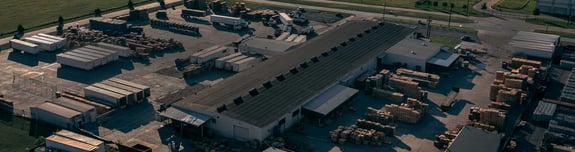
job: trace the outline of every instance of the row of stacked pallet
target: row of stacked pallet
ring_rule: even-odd
[[[527,96],[526,88],[531,85],[539,72],[544,71],[544,69],[541,69],[541,62],[532,60],[517,58],[512,58],[510,63],[510,67],[515,68],[511,70],[511,72],[500,71],[496,71],[496,76],[490,88],[490,92],[489,96],[490,100],[494,100],[489,107],[507,110],[514,105],[521,105],[526,100]]]
[[[366,145],[381,146],[385,143],[386,144],[391,144],[391,142],[389,138],[385,138],[386,134],[380,131],[377,131],[373,129],[366,129],[360,128],[355,125],[353,125],[348,127],[340,126],[334,130],[329,133],[331,141],[340,144],[350,143]]]

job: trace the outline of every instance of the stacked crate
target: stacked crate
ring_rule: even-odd
[[[393,116],[390,112],[373,108],[372,107],[368,107],[366,112],[364,114],[365,119],[371,121],[376,122],[382,124],[392,124],[394,123]]]
[[[385,137],[385,133],[371,129],[370,130],[366,129],[358,128],[357,126],[353,125],[349,127],[340,126],[334,130],[329,132],[332,142],[340,144],[344,144],[347,142],[355,144],[364,145],[382,146],[384,143],[389,144],[391,143],[389,139]]]
[[[388,91],[388,90],[377,89],[373,89],[372,94],[372,95],[378,99],[389,101],[391,101],[395,103],[403,103],[407,98],[405,95],[397,92]]]
[[[496,126],[494,127],[498,128],[502,128],[504,124],[506,116],[505,113],[500,111],[500,110],[490,108],[484,109],[486,108],[481,108],[480,110],[479,108],[480,116],[479,122],[484,124]]]
[[[367,120],[363,119],[359,119],[356,121],[356,125],[360,128],[366,129],[379,131],[384,133],[387,136],[393,136],[395,131],[395,129],[396,127],[392,125],[385,125],[380,123]]]
[[[495,101],[498,102],[506,103],[510,104],[514,104],[518,102],[519,100],[520,95],[518,90],[516,89],[503,89],[499,90]]]
[[[503,89],[505,86],[501,84],[492,84],[490,88],[490,92],[489,97],[490,100],[496,100],[496,98],[499,92],[499,90]]]
[[[437,84],[439,83],[440,77],[440,76],[434,74],[430,74],[428,73],[415,71],[401,68],[396,71],[396,75],[408,77],[413,79],[412,81],[418,82],[419,84],[420,85],[431,88],[436,88]]]
[[[389,86],[393,88],[399,92],[405,94],[406,96],[418,99],[422,99],[424,97],[422,89],[419,87],[419,83],[411,81],[409,81],[397,78],[398,77],[393,77],[389,79]]]
[[[416,109],[419,109],[423,114],[427,113],[429,108],[429,104],[421,102],[417,99],[411,98],[407,98],[407,102],[404,104],[408,105],[406,106],[409,107]]]
[[[384,110],[390,112],[394,117],[397,121],[401,121],[403,122],[415,124],[416,123],[420,120],[423,114],[422,113],[420,110],[417,110],[413,108],[406,107],[405,104],[400,105],[394,104],[388,104],[390,105],[385,105]]]
[[[518,73],[526,75],[532,78],[535,77],[535,76],[537,72],[537,68],[529,65],[523,65],[519,68]]]

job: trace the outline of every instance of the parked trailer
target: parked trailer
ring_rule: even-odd
[[[146,97],[149,97],[151,93],[150,91],[150,87],[139,84],[124,80],[116,78],[111,78],[107,80],[122,84],[133,87],[139,89],[143,90]]]
[[[116,107],[123,106],[127,104],[127,97],[123,95],[103,89],[92,86],[88,86],[83,89],[84,93],[87,98],[91,98],[96,100],[100,100],[103,102],[107,103]]]
[[[54,51],[59,49],[55,43],[53,42],[46,41],[30,37],[24,38],[25,41],[38,45],[38,48],[48,51]]]
[[[190,62],[195,64],[198,63],[198,59],[199,59],[198,57],[204,54],[212,51],[213,50],[220,48],[222,46],[214,46],[207,48],[200,51],[192,54],[190,57]]]
[[[122,46],[112,44],[101,42],[100,42],[96,44],[98,47],[109,49],[118,52],[119,56],[125,57],[129,57],[133,52],[130,48]]]
[[[70,51],[64,53],[69,55],[78,57],[87,59],[93,62],[96,67],[99,66],[103,65],[102,62],[102,60],[96,57],[95,57],[88,55],[74,52]]]
[[[294,39],[293,42],[300,43],[306,42],[307,40],[307,36],[305,35],[300,35]]]
[[[120,89],[128,91],[133,93],[136,94],[136,102],[139,102],[145,99],[146,98],[144,93],[143,90],[132,87],[118,83],[111,81],[106,81],[108,80],[100,82],[101,83],[110,86]]]
[[[238,53],[240,52],[232,54],[231,54],[217,59],[215,62],[215,67],[218,69],[223,69],[225,64],[225,61],[231,59],[242,55],[242,53]]]
[[[90,70],[94,68],[95,66],[93,62],[87,59],[82,58],[69,55],[64,53],[61,53],[56,56],[57,62],[61,64],[62,65],[64,65],[81,69],[86,70]]]
[[[233,65],[233,71],[237,72],[241,72],[245,70],[250,68],[251,67],[257,62],[257,58],[253,57],[251,57],[235,62]]]
[[[88,56],[91,57],[93,57],[97,59],[95,60],[99,60],[101,65],[104,65],[108,63],[108,61],[106,57],[102,55],[89,52],[88,52],[82,50],[76,49],[74,50],[69,51],[67,52],[75,53]]]
[[[289,35],[290,37],[290,33],[288,32],[284,32],[274,40],[282,41],[285,40]]]
[[[285,13],[279,13],[279,17],[281,22],[283,22],[281,23],[285,25],[292,26],[293,24],[293,19],[288,15]]]
[[[66,41],[66,39],[61,37],[50,35],[42,33],[40,33],[36,35],[46,37],[62,41]]]
[[[233,29],[238,30],[245,28],[247,28],[249,23],[246,21],[240,18],[226,16],[218,15],[210,15],[210,21],[215,24],[217,23],[221,23],[232,27]]]
[[[100,55],[104,57],[107,62],[107,63],[112,62],[118,60],[118,56],[114,56],[112,53],[100,51],[87,48],[78,48],[77,50],[85,52],[87,52]]]
[[[53,42],[55,46],[56,45],[59,48],[63,48],[66,44],[61,41],[54,39],[49,38],[36,35],[32,36],[32,38],[34,38],[50,42]]]
[[[18,51],[22,51],[26,53],[32,54],[36,54],[40,52],[39,46],[35,44],[28,42],[16,39],[12,39],[11,41],[10,39],[10,46],[14,49]]]
[[[92,84],[92,86],[109,91],[120,94],[126,97],[127,97],[128,103],[133,103],[138,100],[135,93],[121,89],[113,87],[113,86],[106,85],[101,83],[94,83],[96,84]]]
[[[249,56],[242,55],[228,60],[226,62],[225,60],[224,67],[223,69],[225,70],[229,70],[229,71],[233,70],[233,65],[232,65],[233,63],[244,59],[249,58]]]
[[[110,105],[102,103],[99,103],[88,99],[78,93],[79,92],[63,91],[65,92],[61,94],[62,96],[62,97],[70,99],[76,101],[93,106],[95,107],[98,114],[102,114],[107,112],[111,110],[112,109]]]
[[[117,51],[112,50],[104,48],[91,45],[88,45],[83,47],[84,48],[92,49],[104,52],[112,53],[114,57],[117,61],[118,56],[120,56],[119,52]]]
[[[216,49],[198,56],[198,64],[202,64],[215,59],[219,57],[221,57],[227,55],[229,52],[227,47],[221,47]]]
[[[189,9],[182,9],[181,14],[182,17],[202,17],[206,16],[206,11],[201,10]]]

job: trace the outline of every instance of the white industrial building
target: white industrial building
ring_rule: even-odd
[[[262,141],[269,136],[280,134],[293,125],[299,122],[304,115],[303,110],[319,114],[328,114],[353,97],[357,90],[346,87],[352,85],[356,77],[367,71],[376,69],[378,57],[383,55],[386,50],[412,33],[414,29],[392,24],[378,24],[372,21],[351,21],[329,32],[318,37],[289,52],[284,53],[269,59],[250,69],[226,79],[216,85],[186,97],[182,100],[174,104],[160,115],[173,122],[175,127],[183,127],[184,134],[209,132],[243,141],[254,140]],[[197,130],[192,132],[186,132],[186,130]]]
[[[532,57],[547,59],[551,59],[554,55],[557,49],[560,42],[560,36],[556,35],[546,34],[531,32],[520,31],[513,37],[511,42],[509,42],[509,46],[513,53],[526,55]]]
[[[107,105],[114,107],[120,107],[124,106],[131,105],[143,102],[146,98],[150,96],[150,87],[120,79],[116,78],[110,78],[110,79],[95,83],[91,85],[84,88],[84,96],[95,100]]]
[[[77,152],[105,152],[105,145],[103,141],[102,141],[85,136],[66,130],[61,130],[50,136],[45,139],[46,147],[46,151],[56,151]]]
[[[82,113],[50,102],[47,102],[35,107],[30,107],[30,110],[32,119],[48,123],[64,128],[77,128],[81,126],[81,125],[85,123],[82,118]]]
[[[537,0],[536,3],[536,8],[537,8],[543,13],[553,14],[562,15],[571,15],[575,14],[575,0]]]
[[[423,40],[410,38],[407,38],[392,46],[386,53],[382,58],[383,64],[392,65],[396,65],[404,67],[412,70],[421,71],[443,71],[452,67],[459,57],[459,55],[448,52],[449,48],[441,44],[429,42]]]

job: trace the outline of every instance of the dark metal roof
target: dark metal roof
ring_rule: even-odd
[[[302,62],[307,61],[314,56],[318,56],[332,47],[348,39],[351,34],[359,33],[372,26],[376,25],[376,22],[370,21],[351,21],[342,25],[337,28],[310,40],[298,47],[284,54],[273,57],[264,62],[257,64],[252,68],[225,79],[212,87],[206,88],[199,92],[195,93],[190,93],[185,96],[183,100],[174,104],[184,107],[206,111],[216,111],[216,107],[226,104],[232,103],[233,99],[237,97],[246,95],[250,89],[260,87],[264,83],[275,78],[275,76],[281,73],[286,73],[291,68]]]
[[[353,42],[348,42],[347,46],[343,47],[338,47],[338,51],[334,52],[329,52],[329,56],[320,58],[318,63],[311,64],[307,69],[301,69],[297,74],[288,76],[285,81],[281,82],[267,90],[263,90],[260,94],[240,105],[224,112],[228,116],[241,120],[259,127],[263,127],[280,119],[285,114],[290,113],[304,102],[309,100],[333,84],[336,83],[351,71],[361,66],[409,35],[414,30],[399,25],[385,24],[384,26],[374,30]],[[348,35],[354,36],[358,33],[348,33]]]
[[[462,129],[454,140],[446,150],[446,152],[496,152],[499,150],[500,144],[502,137],[496,134],[480,129],[469,126],[462,127]]]

